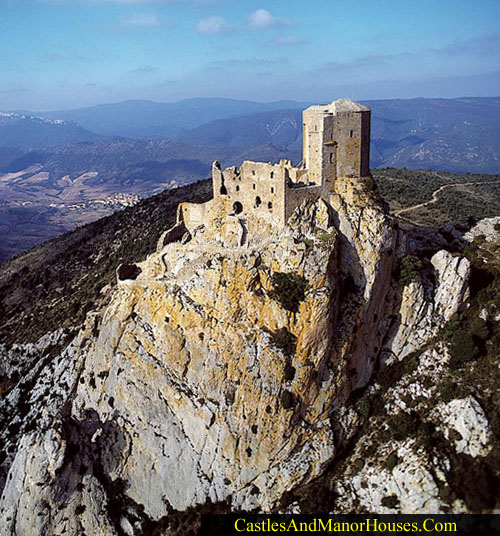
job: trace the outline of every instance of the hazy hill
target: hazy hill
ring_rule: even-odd
[[[66,175],[75,176],[88,172],[95,172],[99,175],[88,184],[112,183],[129,188],[129,193],[144,193],[150,191],[156,183],[160,183],[167,179],[175,179],[177,183],[190,182],[210,175],[213,160],[218,160],[225,166],[240,164],[242,160],[252,158],[265,161],[277,161],[281,158],[291,158],[296,161],[299,157],[299,153],[291,153],[280,147],[264,143],[247,147],[220,147],[188,144],[169,140],[149,140],[115,139],[116,140],[80,143],[55,147],[29,152],[15,158],[0,168],[0,172],[17,172],[35,165],[41,165],[44,172],[50,173],[49,182],[56,181]]]
[[[195,143],[203,145],[232,146],[250,146],[262,143],[271,143],[288,148],[292,147],[298,151],[301,151],[302,110],[297,109],[276,110],[226,119],[220,119],[197,127],[184,134],[181,139],[187,143]]]
[[[466,98],[460,99],[423,99],[367,101],[372,110],[372,132],[371,167],[392,166],[397,167],[424,168],[462,172],[473,172],[494,173],[500,171],[500,98]],[[223,146],[256,145],[267,142],[275,143],[292,150],[301,150],[302,134],[301,109],[285,109],[214,121],[195,128],[183,135],[181,139],[189,143],[206,144]]]
[[[116,135],[129,137],[156,138],[161,137],[172,138],[181,137],[184,131],[214,120],[286,108],[303,108],[305,104],[292,101],[282,101],[267,103],[240,100],[217,98],[194,98],[171,103],[161,103],[144,100],[131,100],[118,103],[101,105],[73,110],[45,112],[39,112],[40,116],[52,119],[62,119],[76,122],[85,128],[102,135]]]
[[[75,123],[61,120],[52,120],[34,116],[21,114],[0,112],[0,148],[10,147],[25,150],[33,149],[80,142],[96,140],[99,136],[86,130]]]
[[[388,166],[418,168],[426,168],[449,171],[494,172],[500,171],[500,97],[490,98],[427,99],[371,101],[366,103],[372,108],[372,149],[371,154],[372,166]]]
[[[86,129],[102,136],[117,136],[145,139],[170,139],[197,146],[238,147],[252,148],[269,143],[300,152],[302,127],[301,112],[308,104],[290,101],[263,103],[225,99],[209,99],[199,98],[170,103],[159,103],[138,100],[65,111],[43,112],[38,114],[52,121],[43,124],[41,118],[17,125],[15,135],[0,137],[0,146],[21,147],[35,147],[87,141],[97,137]],[[431,98],[366,101],[372,110],[372,140],[371,167],[389,166],[432,169],[462,172],[494,173],[500,170],[500,97],[486,98],[435,99]],[[38,132],[41,128],[51,136],[44,137]],[[78,123],[55,123],[56,119]]]

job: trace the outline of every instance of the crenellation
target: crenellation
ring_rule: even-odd
[[[212,168],[214,198],[202,208],[191,208],[188,203],[182,204],[178,216],[190,230],[216,217],[220,222],[229,217],[237,217],[242,224],[250,219],[264,222],[273,226],[284,226],[292,213],[305,199],[314,200],[320,197],[327,197],[333,193],[338,180],[369,177],[370,109],[356,102],[346,99],[340,99],[328,105],[311,106],[303,112],[303,161],[295,167],[290,160],[282,160],[276,164],[260,162],[244,161],[238,169],[235,165],[222,170],[219,162],[215,161]]]

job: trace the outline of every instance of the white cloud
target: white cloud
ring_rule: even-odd
[[[223,17],[215,16],[211,16],[206,18],[199,21],[196,27],[199,34],[204,35],[215,35],[232,31],[235,28],[229,24]]]
[[[250,28],[259,29],[266,29],[271,27],[291,25],[291,22],[289,19],[285,19],[273,16],[270,12],[264,9],[258,9],[249,16],[247,20],[247,23]]]
[[[123,26],[140,27],[146,27],[157,26],[159,25],[159,21],[157,16],[153,14],[133,14],[130,16],[121,18],[119,23]]]

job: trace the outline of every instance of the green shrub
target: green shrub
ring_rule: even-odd
[[[450,344],[449,348],[452,359],[452,363],[459,365],[476,359],[485,353],[485,342],[489,336],[489,330],[486,322],[479,317],[475,317],[468,322],[462,322],[459,328],[453,331],[450,338]]]
[[[284,327],[272,333],[270,341],[273,346],[282,350],[284,354],[288,357],[292,357],[295,353],[296,349],[297,337],[288,330],[288,329]]]
[[[300,302],[304,300],[307,283],[304,277],[296,273],[289,272],[291,273],[274,272],[271,281],[273,287],[269,295],[273,299],[279,302],[282,306],[284,308],[292,312],[298,312]]]
[[[335,238],[336,234],[333,232],[331,233],[323,232],[318,235],[318,238],[323,241],[328,241]]]
[[[422,261],[417,257],[412,255],[408,255],[402,259],[399,271],[399,283],[404,286],[417,279],[418,276],[422,267]]]

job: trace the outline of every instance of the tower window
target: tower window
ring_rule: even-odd
[[[334,155],[335,154],[331,153],[329,155],[329,162],[332,163],[333,163],[334,159]]]
[[[233,205],[233,209],[235,214],[239,214],[243,211],[243,207],[241,203],[237,201]]]
[[[253,190],[257,189],[256,188],[256,184],[253,184]]]
[[[223,195],[227,195],[227,190],[224,184],[222,184],[220,188],[220,194]]]
[[[272,194],[273,192],[274,194],[274,187],[272,187],[270,189]]]
[[[239,191],[240,189],[239,185],[236,185],[236,191]]]
[[[272,170],[270,173],[270,178],[273,178],[274,177],[274,173]]]
[[[354,134],[354,131],[352,130],[350,130],[350,137],[352,138]]]
[[[256,207],[260,207],[262,202],[260,197],[258,196],[257,196],[255,201]]]
[[[273,206],[272,202],[268,202],[268,209],[271,210],[272,210]]]

